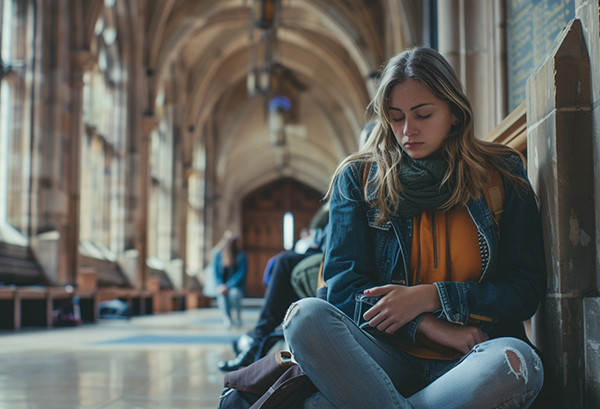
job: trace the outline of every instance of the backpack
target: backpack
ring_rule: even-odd
[[[266,356],[246,367],[226,374],[224,384],[225,388],[220,397],[217,409],[298,409],[302,407],[304,400],[312,395],[317,390],[312,383],[295,362],[291,358],[291,353],[287,351],[280,351]]]

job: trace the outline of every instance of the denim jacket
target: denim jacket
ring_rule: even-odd
[[[224,284],[229,288],[239,288],[245,292],[246,286],[247,260],[246,252],[238,251],[236,257],[234,265],[231,272],[226,276],[226,270],[222,262],[222,255],[220,251],[215,255],[214,261],[216,282],[217,285]]]
[[[482,274],[479,282],[435,282],[442,307],[436,314],[439,318],[461,325],[477,325],[492,337],[513,335],[522,338],[522,323],[535,313],[545,285],[545,262],[541,223],[535,196],[530,186],[526,189],[519,187],[519,193],[511,182],[502,176],[505,193],[504,212],[498,227],[492,217],[484,197],[469,202],[466,207],[477,228],[482,262]],[[412,233],[412,220],[392,215],[386,223],[376,226],[378,208],[367,205],[363,192],[363,166],[353,162],[339,174],[334,184],[330,201],[330,233],[324,266],[324,278],[328,286],[328,301],[353,318],[356,298],[366,289],[387,284],[408,285],[409,264]],[[527,180],[526,172],[518,155],[511,155],[503,161],[510,172]],[[412,341],[423,315],[421,314],[398,331]],[[373,176],[376,170],[373,164],[369,178]]]

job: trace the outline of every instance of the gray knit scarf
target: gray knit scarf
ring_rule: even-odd
[[[448,168],[448,163],[442,159],[413,159],[405,153],[402,158],[401,165],[399,171],[399,177],[402,187],[401,195],[402,195],[397,211],[399,215],[405,218],[412,218],[425,210],[438,211],[448,201],[452,194],[452,190],[448,182],[443,186],[440,185]]]

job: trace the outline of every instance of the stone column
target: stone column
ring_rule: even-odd
[[[592,127],[590,88],[590,63],[580,20],[573,20],[556,40],[555,47],[545,62],[527,81],[528,169],[529,176],[539,199],[543,223],[548,276],[546,296],[535,319],[535,341],[545,353],[548,388],[557,394],[557,408],[585,408],[584,324],[583,303],[585,295],[596,289],[595,276],[595,249],[593,184]]]
[[[81,150],[83,134],[83,89],[84,85],[83,78],[84,73],[92,68],[96,61],[95,57],[87,50],[76,50],[71,52],[71,65],[72,69],[71,78],[72,95],[71,100],[71,120],[69,132],[68,159],[68,170],[67,174],[68,184],[68,219],[66,229],[66,252],[64,256],[67,261],[69,276],[67,281],[75,283],[79,267],[79,246],[80,212],[81,174]]]
[[[32,190],[36,193],[31,196],[31,249],[51,284],[57,285],[74,283],[77,269],[78,235],[77,229],[78,223],[71,225],[77,217],[77,194],[78,154],[75,144],[79,141],[72,139],[78,131],[77,127],[76,110],[71,108],[77,100],[72,100],[71,65],[72,50],[69,46],[69,22],[66,2],[47,1],[36,10],[37,16],[45,23],[40,27],[39,44],[39,63],[42,67],[36,72],[43,76],[44,80],[40,87],[39,105],[34,113],[32,145]]]
[[[475,122],[475,133],[478,138],[484,138],[506,116],[505,63],[504,29],[505,19],[505,0],[484,1],[446,0],[438,3],[438,36],[439,50],[451,64],[462,83],[473,106]]]
[[[139,166],[135,173],[139,181],[139,191],[136,222],[137,228],[136,240],[137,260],[137,267],[136,288],[145,288],[148,272],[147,260],[148,256],[148,225],[151,177],[150,161],[151,149],[151,134],[159,125],[159,119],[153,115],[143,115],[141,122],[141,140],[139,146],[139,155],[138,162]]]
[[[593,130],[593,148],[594,164],[592,174],[594,178],[594,198],[596,204],[600,204],[600,29],[599,25],[600,15],[600,0],[577,0],[576,5],[576,16],[581,19],[590,56],[591,68],[591,95]],[[586,396],[588,408],[600,407],[600,297],[590,297],[584,299],[585,345],[586,384]],[[600,240],[596,240],[596,294],[600,293]],[[600,206],[595,205],[595,231],[596,237],[600,237]]]
[[[506,65],[504,31],[503,26],[505,19],[503,10],[504,2],[497,0],[493,1],[465,1],[464,10],[465,19],[464,52],[464,85],[473,107],[475,122],[475,133],[478,138],[482,138],[492,131],[501,120],[506,116],[505,85],[504,73]]]
[[[209,120],[207,125],[204,126],[202,135],[205,146],[205,177],[204,214],[203,218],[204,222],[204,259],[207,263],[211,261],[211,250],[221,237],[215,237],[215,222],[217,215],[215,204],[217,200],[216,184],[217,150],[214,132],[212,125],[212,120]]]
[[[172,211],[171,248],[170,259],[166,271],[176,289],[180,289],[184,288],[186,275],[185,268],[186,261],[187,215],[187,179],[184,173],[186,165],[184,158],[181,127],[181,118],[175,114],[173,126],[173,167],[172,172],[173,176]]]
[[[464,34],[464,28],[462,27],[463,21],[460,4],[462,0],[445,0],[438,3],[437,7],[438,17],[438,50],[449,62],[454,69],[459,78],[464,84],[463,67],[461,55],[462,44],[464,35],[461,37],[461,29]]]

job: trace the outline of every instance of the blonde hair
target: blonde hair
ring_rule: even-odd
[[[495,168],[509,179],[513,184],[526,185],[526,181],[510,173],[500,162],[507,154],[517,154],[524,160],[521,154],[508,146],[483,141],[476,138],[474,134],[473,113],[471,105],[453,69],[443,56],[433,49],[425,47],[418,47],[403,52],[391,58],[383,70],[378,87],[368,109],[372,114],[375,125],[363,147],[356,153],[350,155],[341,161],[333,177],[325,197],[329,199],[337,176],[351,163],[376,163],[376,174],[364,186],[364,197],[374,186],[376,195],[367,203],[380,209],[378,223],[384,223],[396,210],[402,197],[402,187],[398,175],[403,151],[393,133],[390,123],[388,96],[394,86],[408,79],[417,80],[439,99],[448,103],[451,113],[458,119],[459,123],[451,127],[449,134],[442,144],[442,158],[448,162],[448,169],[442,181],[442,185],[452,182],[452,195],[440,210],[445,211],[479,198],[482,190],[489,182],[490,171]]]

